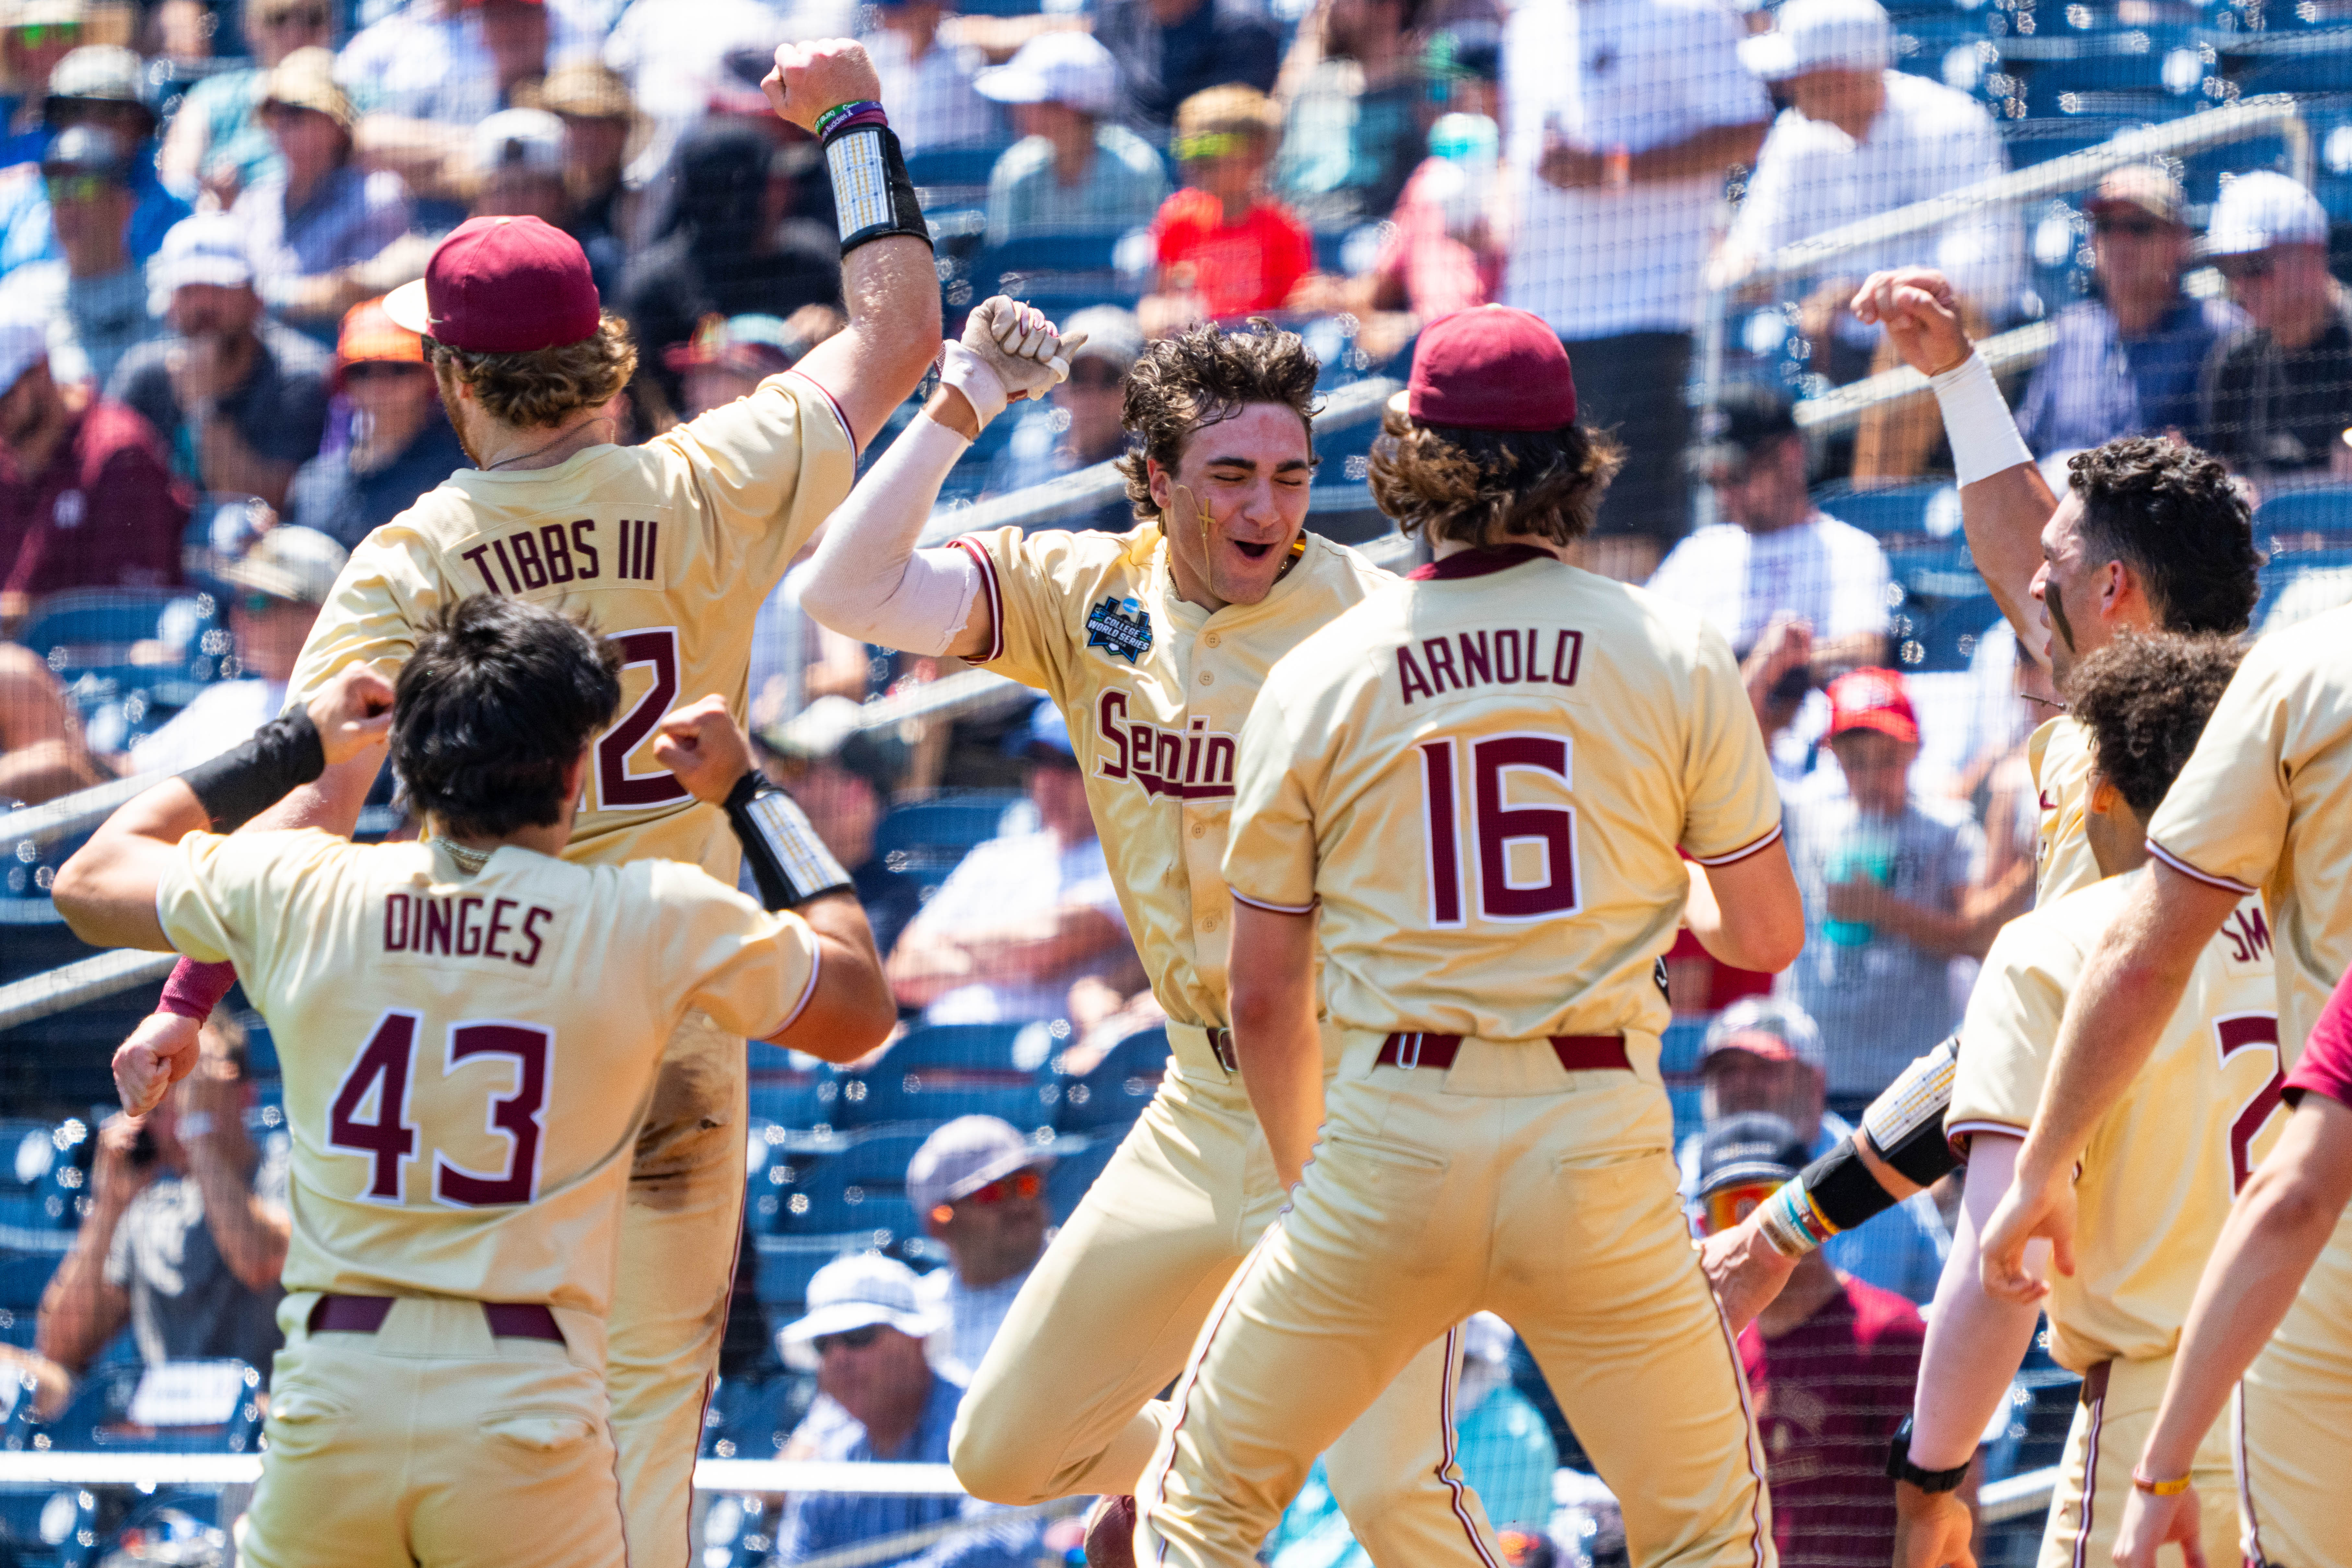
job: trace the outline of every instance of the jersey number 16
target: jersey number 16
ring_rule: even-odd
[[[1463,745],[1452,737],[1421,742],[1431,921],[1441,928],[1465,924],[1464,825],[1476,858],[1477,915],[1485,921],[1523,924],[1574,915],[1580,910],[1576,840],[1576,812],[1572,805],[1505,805],[1505,797],[1512,773],[1528,773],[1565,793],[1572,787],[1571,742],[1557,733],[1511,732],[1468,740],[1468,810],[1464,809],[1457,755]]]

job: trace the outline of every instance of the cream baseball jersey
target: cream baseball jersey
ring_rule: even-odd
[[[740,854],[719,809],[700,804],[651,758],[656,726],[673,706],[717,692],[742,721],[754,615],[787,567],[853,484],[856,455],[832,398],[809,380],[789,373],[768,378],[753,393],[634,448],[600,444],[551,468],[500,473],[464,468],[373,533],[353,552],[306,644],[289,685],[289,702],[305,701],[354,658],[396,667],[414,651],[419,630],[443,603],[488,591],[586,611],[599,631],[619,642],[625,662],[621,709],[598,741],[566,858],[609,864],[653,857],[698,864],[731,885]]]
[[[2272,936],[2259,899],[2247,898],[2204,949],[2148,1062],[2095,1130],[2080,1163],[2075,1273],[2051,1276],[2054,1356],[2078,1373],[2105,1359],[2167,1356],[2175,1349],[2200,1278],[2236,1194],[2284,1127]],[[2021,1137],[2031,1125],[2053,1059],[2060,1021],[2090,954],[2146,871],[2103,880],[2011,921],[1994,941],[1965,1015],[1946,1133],[1958,1143],[1985,1130]]]
[[[1673,942],[1688,896],[1688,875],[1677,847],[1703,864],[1728,864],[1769,847],[1780,836],[1780,804],[1763,742],[1727,643],[1694,612],[1524,548],[1457,552],[1360,605],[1304,642],[1274,668],[1244,729],[1226,876],[1235,897],[1270,910],[1302,913],[1318,904],[1328,1008],[1338,1024],[1379,1032],[1408,1028],[1508,1041],[1563,1034],[1660,1033],[1670,1018],[1653,965]]]
[[[2174,868],[2214,886],[2263,895],[2279,947],[2278,1006],[2285,1057],[2293,1066],[2338,979],[2352,966],[2352,605],[2269,633],[2252,646],[2219,702],[2189,761],[2149,824],[2149,849]]]
[[[816,979],[816,939],[798,916],[772,914],[696,868],[656,859],[592,868],[507,846],[469,878],[435,844],[358,846],[314,830],[186,837],[158,889],[158,914],[173,946],[202,962],[233,961],[278,1043],[292,1147],[289,1289],[362,1294],[425,1294],[607,1310],[630,1156],[665,1043],[689,1007],[739,1036],[769,1037],[796,1016]]]
[[[1307,532],[1296,563],[1257,605],[1229,605],[1213,614],[1178,596],[1156,521],[1122,535],[1005,529],[957,541],[981,566],[996,628],[994,645],[977,662],[1044,692],[1066,713],[1097,825],[1129,929],[1160,1004],[1175,1021],[1213,1028],[1226,1025],[1226,961],[1230,908],[1222,866],[1234,797],[1238,737],[1271,667],[1318,628],[1395,579],[1352,552]]]
[[[2036,906],[2046,906],[2068,894],[2096,883],[2102,878],[2084,830],[2091,758],[2090,739],[2081,724],[2063,714],[2039,726],[2028,742],[2028,761],[2037,791]]]

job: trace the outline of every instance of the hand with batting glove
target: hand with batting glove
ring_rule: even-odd
[[[961,342],[945,344],[940,381],[961,392],[971,405],[982,429],[1012,401],[1041,396],[1068,375],[1067,353],[1087,341],[1084,333],[1066,340],[1042,312],[1001,295],[990,298],[970,312]]]

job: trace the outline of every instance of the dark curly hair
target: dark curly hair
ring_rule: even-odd
[[[2235,638],[2217,634],[2126,633],[2085,658],[2074,673],[2070,708],[2074,717],[2090,731],[2095,769],[2115,785],[2143,822],[2152,816],[2194,750],[2207,721],[2239,665],[2244,648]]]
[[[1482,546],[1503,533],[1523,533],[1566,544],[1588,533],[1607,486],[1623,462],[1623,449],[1614,437],[1571,423],[1549,431],[1516,432],[1419,424],[1394,403],[1384,413],[1381,435],[1372,446],[1369,478],[1374,501],[1408,533],[1425,528],[1432,541],[1448,539]]]
[[[407,803],[433,818],[442,832],[499,837],[525,826],[559,823],[568,802],[563,775],[592,737],[610,723],[619,706],[621,651],[579,616],[490,593],[447,604],[430,622],[396,680],[390,755]]]
[[[1130,369],[1124,385],[1121,418],[1125,430],[1141,438],[1140,447],[1118,459],[1134,514],[1140,521],[1159,519],[1160,510],[1150,494],[1150,463],[1172,471],[1197,431],[1234,417],[1251,404],[1280,404],[1292,409],[1307,428],[1310,464],[1314,464],[1312,423],[1319,363],[1297,334],[1277,329],[1269,320],[1251,317],[1248,331],[1231,332],[1205,323],[1150,344]]]
[[[485,411],[503,423],[522,427],[553,427],[578,410],[604,404],[626,385],[636,369],[636,353],[626,321],[606,311],[601,316],[598,332],[580,341],[546,349],[508,353],[466,352],[427,338],[428,358],[437,375],[446,367],[455,378],[470,385]]]
[[[2252,542],[2250,505],[2221,463],[2200,450],[2153,437],[2122,437],[2069,458],[2070,486],[2083,500],[2082,534],[2094,556],[2123,562],[2139,579],[2161,626],[2172,631],[2236,635],[2247,627],[2257,596],[2256,573],[2262,560]]]

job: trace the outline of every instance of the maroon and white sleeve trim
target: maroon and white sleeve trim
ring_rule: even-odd
[[[803,381],[820,394],[834,414],[855,450],[862,449],[862,443],[841,405],[831,391],[802,371],[795,370],[786,373]]]
[[[1002,658],[1004,651],[1005,626],[1002,595],[995,564],[986,548],[977,539],[963,537],[951,542],[954,545],[961,548],[978,563],[989,600],[992,625],[991,642],[987,650],[971,662],[979,664],[991,663]]]
[[[2151,855],[2179,872],[2206,885],[2232,891],[2242,897],[2255,894],[2259,889],[2229,879],[2203,871],[2168,851],[2151,837],[2146,840],[2146,847]]]
[[[805,1010],[816,992],[822,967],[822,944],[813,944],[811,951],[811,970],[803,992],[798,1000],[782,1021],[761,1038],[769,1040],[791,1028]]]
[[[1745,859],[1769,847],[1782,837],[1782,824],[1777,823],[1767,834],[1745,846],[1725,855],[1715,857],[1690,856],[1694,863],[1711,868],[1727,866]]]
[[[1232,898],[1239,902],[1260,910],[1291,915],[1305,915],[1312,912],[1315,907],[1313,900],[1302,906],[1292,906],[1252,899],[1236,889],[1229,889]]]

